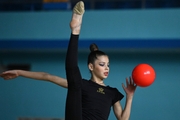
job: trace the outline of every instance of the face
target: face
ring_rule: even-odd
[[[104,56],[106,55],[97,57],[97,60],[93,63],[95,64],[91,64],[89,67],[90,70],[93,76],[98,78],[102,80],[108,77],[109,71],[109,60],[108,56]]]

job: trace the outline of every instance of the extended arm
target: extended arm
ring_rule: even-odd
[[[33,79],[38,80],[42,80],[51,82],[56,84],[62,87],[66,88],[68,87],[67,80],[63,78],[56,76],[43,72],[34,72],[22,70],[8,70],[10,71],[6,71],[0,74],[0,76],[6,80],[11,79],[13,79],[19,76],[20,76]]]
[[[122,108],[119,101],[114,104],[113,108],[115,115],[118,120],[129,120],[131,111],[131,109],[133,98],[134,93],[137,86],[134,84],[132,78],[130,78],[130,82],[128,82],[128,78],[126,78],[126,81],[127,87],[124,86],[124,84],[122,85],[124,90],[126,93],[126,103],[124,109],[122,109]]]

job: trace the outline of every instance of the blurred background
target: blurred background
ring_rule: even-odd
[[[158,8],[178,8],[180,5],[180,4],[179,0],[84,0],[86,6],[86,10],[90,10],[109,9],[139,9]],[[3,11],[30,11],[55,10],[63,10],[72,9],[72,8],[78,0],[1,0],[0,3],[1,7],[0,10]]]
[[[179,95],[180,75],[180,11],[180,0],[84,0],[86,11],[84,15],[79,44],[79,65],[83,78],[89,79],[90,74],[87,68],[87,57],[89,53],[89,44],[96,43],[100,49],[104,51],[109,55],[110,61],[110,72],[109,76],[105,82],[106,84],[117,88],[125,95],[125,93],[122,88],[121,83],[125,83],[125,78],[131,76],[132,71],[135,66],[141,63],[146,63],[151,65],[156,71],[156,77],[155,81],[151,86],[143,88],[139,86],[135,93],[130,120],[176,120],[180,119],[179,105],[180,93]],[[41,71],[66,78],[64,66],[66,51],[71,31],[69,25],[72,13],[71,11],[77,0],[0,0],[0,72],[15,69],[21,69],[31,71]],[[15,79],[6,81],[0,78],[0,120],[62,120],[64,116],[65,103],[67,90],[52,83],[21,77]],[[116,120],[112,110],[108,120]],[[125,104],[125,97],[121,102],[123,108]]]

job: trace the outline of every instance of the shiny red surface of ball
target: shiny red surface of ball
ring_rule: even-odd
[[[134,82],[137,86],[144,87],[150,86],[154,81],[156,76],[155,69],[154,71],[153,67],[148,64],[139,64],[133,69],[132,73],[132,77]]]

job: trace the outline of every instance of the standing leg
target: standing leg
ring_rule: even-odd
[[[81,74],[78,67],[78,41],[81,27],[83,14],[84,12],[84,3],[81,1],[77,3],[74,8],[73,11],[72,19],[70,23],[71,31],[71,35],[68,47],[66,58],[66,73],[68,84],[68,89],[66,101],[66,105],[65,120],[82,120],[82,100],[81,87],[81,83],[82,79]]]

